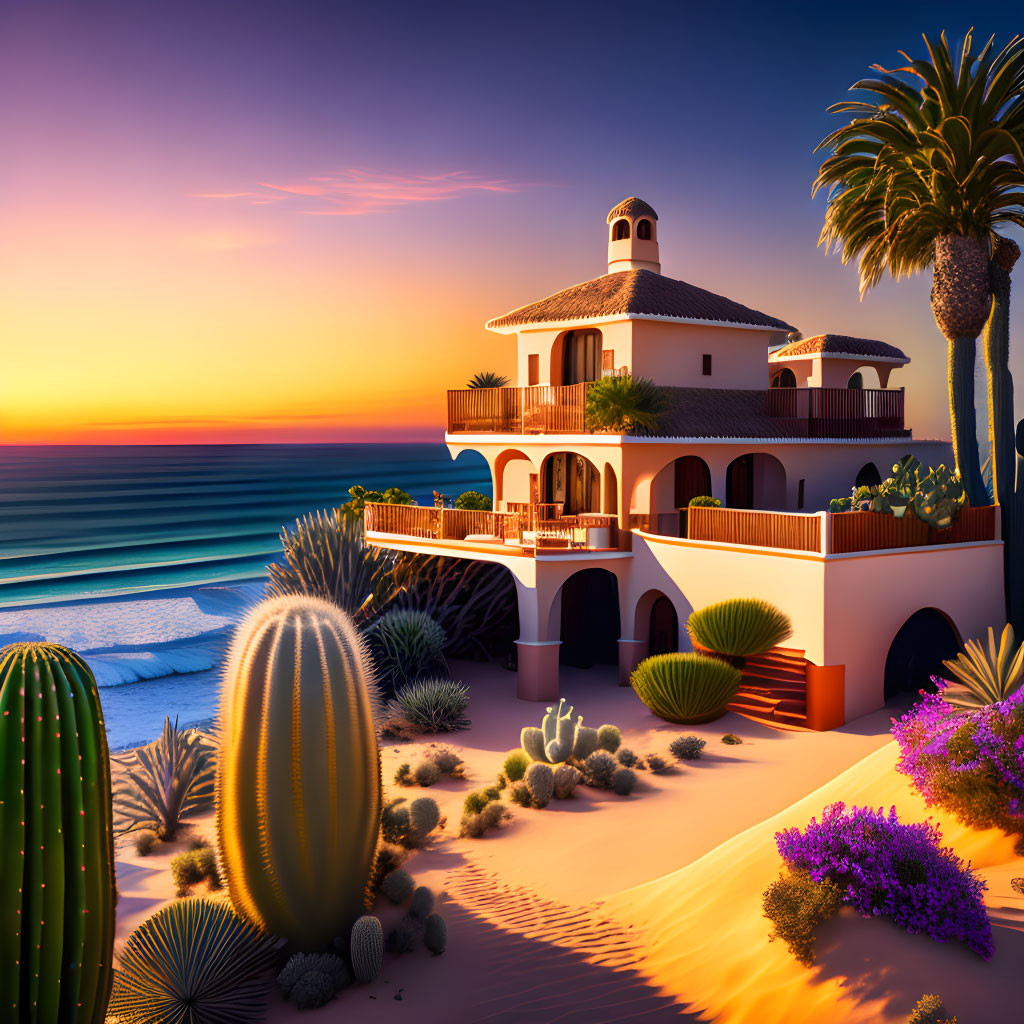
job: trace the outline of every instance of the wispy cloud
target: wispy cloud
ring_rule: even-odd
[[[412,204],[448,200],[479,191],[509,193],[518,192],[539,185],[485,177],[465,171],[452,171],[434,175],[403,175],[359,169],[348,169],[334,174],[313,176],[293,181],[263,181],[245,191],[194,193],[192,197],[219,200],[240,200],[253,205],[283,204],[303,214],[322,216],[353,216],[377,213]]]

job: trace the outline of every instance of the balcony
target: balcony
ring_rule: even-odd
[[[620,542],[628,542],[628,533],[620,535],[615,516],[585,513],[565,516],[561,503],[539,504],[509,502],[507,511],[495,512],[438,508],[426,506],[367,503],[365,507],[365,528],[368,540],[379,541],[385,538],[428,541],[434,546],[451,549],[456,556],[475,551],[498,552],[529,557],[542,552],[558,553],[618,551]]]
[[[760,390],[667,387],[669,406],[656,436],[673,437],[859,438],[908,436],[904,426],[904,389],[783,388]],[[564,386],[452,390],[448,392],[448,434],[589,434],[584,415],[589,383]]]

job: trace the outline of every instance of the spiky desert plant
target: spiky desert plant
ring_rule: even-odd
[[[99,1024],[104,1020],[112,977],[115,899],[110,769],[104,721],[95,679],[85,662],[73,651],[53,644],[18,643],[0,650],[0,988],[3,1019],[38,1024]]]
[[[144,922],[129,937],[122,952],[110,1008],[111,1016],[121,1024],[153,1024],[157,1022],[187,1022],[191,1024],[246,1024],[263,1018],[272,967],[279,943],[233,912],[225,901],[204,898],[177,901],[163,908]]]
[[[554,774],[550,765],[542,762],[534,762],[527,771],[525,777],[525,782],[534,806],[540,808],[546,807],[554,794]]]
[[[581,777],[581,773],[572,765],[562,764],[555,769],[553,778],[554,784],[554,795],[556,799],[566,799],[571,797]]]
[[[624,375],[603,378],[592,383],[587,389],[585,415],[588,429],[631,434],[655,432],[668,405],[664,391],[647,378]]]
[[[377,696],[369,659],[349,617],[333,604],[310,597],[279,597],[258,604],[235,631],[226,667],[220,730],[221,747],[216,777],[218,846],[231,902],[248,920],[306,950],[318,950],[347,929],[363,909],[380,830],[381,798],[380,766],[374,724]]]
[[[769,602],[754,598],[734,598],[709,605],[692,613],[687,623],[687,629],[693,642],[701,647],[716,653],[736,657],[748,657],[766,652],[792,635],[792,626],[788,616]]]
[[[886,271],[897,279],[933,266],[932,311],[947,342],[950,412],[956,463],[973,505],[985,502],[976,441],[973,384],[976,339],[991,312],[990,255],[993,227],[1007,223],[1024,226],[1024,163],[1020,142],[1024,125],[1024,39],[1017,35],[997,54],[992,40],[976,52],[969,31],[958,54],[953,55],[943,33],[938,41],[925,38],[927,58],[912,59],[901,52],[908,65],[888,71],[873,64],[880,77],[856,82],[853,87],[866,97],[833,105],[829,111],[853,115],[852,120],[825,138],[817,148],[832,151],[819,170],[813,190],[828,189],[828,206],[820,244],[836,246],[845,262],[859,258],[862,292],[878,283]],[[998,446],[1010,450],[1012,437],[1001,434]]]
[[[521,780],[532,761],[529,756],[523,749],[517,749],[509,752],[503,763],[503,772],[509,783]]]
[[[393,904],[401,904],[410,898],[415,889],[415,883],[413,877],[401,867],[390,872],[383,878],[380,888],[385,897]]]
[[[572,758],[579,761],[585,760],[598,746],[598,729],[583,727],[581,714],[573,721],[572,716],[574,708],[570,705],[566,711],[564,697],[556,707],[548,707],[540,727],[524,727],[521,732],[521,742],[523,750],[533,761],[557,764]]]
[[[447,638],[444,629],[426,613],[408,609],[393,609],[386,612],[365,631],[364,636],[371,652],[380,683],[396,693],[409,684],[438,672],[447,673],[447,665],[444,654]]]
[[[670,743],[669,749],[673,756],[680,760],[695,760],[701,758],[706,741],[694,735],[685,735],[677,738]]]
[[[357,981],[367,984],[373,981],[381,971],[384,942],[381,921],[373,915],[363,915],[354,922],[350,934],[350,956],[353,974]]]
[[[508,377],[492,371],[482,371],[473,375],[467,383],[467,387],[471,389],[487,389],[505,387],[511,382]]]
[[[444,918],[439,914],[433,913],[426,920],[425,924],[424,943],[427,949],[435,955],[440,955],[445,952],[447,945],[447,927]]]
[[[670,722],[695,724],[711,721],[724,714],[728,704],[736,694],[742,676],[738,669],[719,659],[693,653],[669,653],[650,657],[641,662],[632,674],[631,684],[642,701],[654,714]]]
[[[173,841],[181,825],[211,805],[214,796],[215,750],[196,729],[179,728],[177,717],[173,723],[165,716],[161,738],[136,750],[132,760],[117,760],[127,770],[114,789],[115,832],[121,834],[140,829],[152,829],[161,841]]]
[[[425,839],[438,825],[440,821],[440,810],[436,801],[428,797],[422,797],[413,801],[410,807],[410,818],[413,829],[419,836]]]
[[[997,648],[993,627],[989,627],[987,653],[978,641],[968,640],[964,645],[964,651],[951,660],[944,660],[943,664],[956,681],[941,690],[940,694],[947,703],[960,708],[975,709],[1004,700],[1024,685],[1024,644],[1017,646],[1012,626],[1008,623],[1004,628]]]
[[[303,595],[322,599],[334,603],[361,625],[382,612],[402,591],[403,585],[396,575],[394,554],[365,543],[362,517],[346,515],[341,508],[321,510],[296,520],[293,528],[283,527],[279,536],[286,564],[271,563],[267,568],[269,578],[265,588],[268,597]]]
[[[469,699],[469,688],[460,682],[444,678],[419,679],[400,687],[388,707],[388,714],[398,716],[429,733],[461,730],[469,727],[470,723],[465,714]]]

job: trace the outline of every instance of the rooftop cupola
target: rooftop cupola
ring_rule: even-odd
[[[649,270],[661,274],[661,268],[657,232],[657,214],[649,204],[636,197],[630,197],[613,208],[608,215],[607,222],[609,226],[608,261],[608,273],[637,269]]]

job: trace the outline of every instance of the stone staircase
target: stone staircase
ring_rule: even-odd
[[[729,706],[730,710],[758,720],[807,728],[806,659],[802,650],[776,647],[762,655],[748,658],[742,670],[743,679],[736,696]]]

